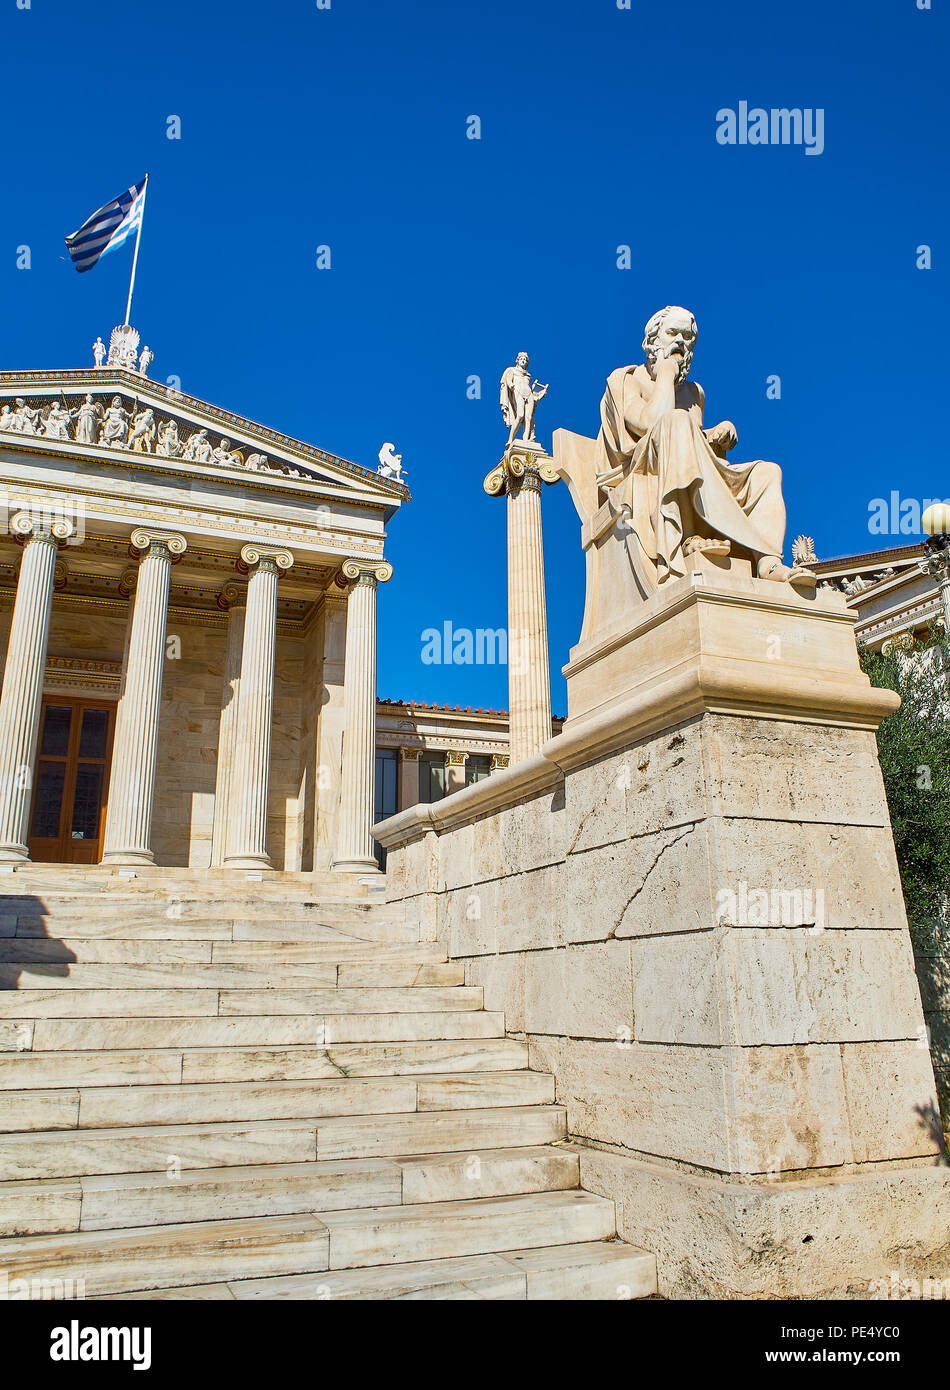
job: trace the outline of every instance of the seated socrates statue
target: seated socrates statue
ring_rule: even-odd
[[[770,462],[730,463],[725,456],[738,443],[735,427],[727,420],[708,429],[703,428],[704,389],[688,377],[698,332],[694,316],[686,309],[670,305],[652,316],[645,328],[643,347],[647,361],[611,372],[601,404],[601,429],[595,441],[559,429],[554,436],[554,464],[568,483],[583,525],[582,540],[588,555],[588,606],[583,637],[604,625],[608,610],[617,615],[633,601],[649,597],[658,587],[699,567],[729,570],[814,591],[815,577],[805,566],[782,563],[786,520],[780,467]],[[589,592],[607,583],[611,589],[610,597]],[[601,560],[608,565],[609,575],[602,573]]]

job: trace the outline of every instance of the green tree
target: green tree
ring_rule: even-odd
[[[881,722],[877,740],[905,900],[915,943],[922,947],[933,946],[942,925],[946,927],[950,878],[950,642],[934,627],[925,639],[896,645],[886,654],[864,651],[861,665],[874,685],[895,690],[902,698],[901,708]]]

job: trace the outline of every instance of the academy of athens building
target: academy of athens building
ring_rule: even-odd
[[[6,516],[0,546],[0,640],[6,673],[0,705],[0,769],[7,789],[0,811],[0,863],[35,862],[308,873],[336,869],[371,872],[383,861],[371,824],[419,802],[432,802],[509,765],[507,712],[376,699],[376,592],[393,572],[384,555],[386,525],[410,494],[404,484],[148,379],[117,329],[104,365],[77,370],[0,373],[0,503]],[[941,597],[920,543],[816,565],[823,587],[840,589],[859,615],[856,638],[872,646],[941,617]]]
[[[0,705],[0,753],[6,798],[0,811],[0,861],[148,866],[302,872],[375,869],[380,853],[369,832],[373,821],[420,801],[432,801],[507,764],[508,733],[505,713],[376,700],[376,592],[392,571],[383,554],[387,523],[409,495],[406,485],[150,380],[121,356],[121,337],[107,364],[89,369],[0,373],[0,497],[6,513],[0,548],[0,631],[6,675]]]

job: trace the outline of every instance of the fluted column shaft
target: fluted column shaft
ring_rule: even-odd
[[[150,844],[161,696],[166,650],[166,628],[172,559],[184,553],[187,544],[183,536],[140,529],[132,533],[131,544],[140,557],[132,616],[116,722],[102,863],[117,865],[148,865],[155,859]]]
[[[337,846],[333,867],[339,870],[357,872],[377,869],[371,830],[374,810],[375,754],[377,583],[388,581],[393,569],[387,562],[346,561],[342,567],[344,576],[354,581],[348,596],[344,680],[345,721],[340,805]]]
[[[58,543],[73,532],[67,522],[35,522],[24,512],[10,522],[14,535],[27,538],[21,562],[0,699],[0,862],[28,862],[28,825],[46,658],[50,612]]]
[[[240,683],[228,804],[227,850],[224,863],[227,868],[248,869],[268,868],[272,864],[266,850],[266,838],[276,640],[278,580],[281,570],[289,569],[293,562],[291,552],[258,546],[245,546],[241,553],[243,564],[250,570],[244,623]]]
[[[214,814],[212,833],[211,866],[216,867],[223,863],[227,850],[230,790],[232,782],[246,610],[246,596],[235,584],[227,584],[219,599],[219,604],[227,609],[228,621],[217,756]]]
[[[551,737],[552,724],[541,510],[541,480],[538,472],[529,466],[522,475],[509,477],[507,483],[509,722],[510,760],[512,765],[534,756]]]

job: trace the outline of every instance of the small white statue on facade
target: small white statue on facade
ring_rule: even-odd
[[[212,446],[208,438],[206,429],[201,429],[189,437],[184,450],[184,459],[205,463],[210,460],[212,453]]]
[[[377,470],[379,476],[390,478],[397,482],[402,482],[404,478],[404,471],[402,467],[402,454],[395,454],[393,442],[385,442],[378,453],[379,466]]]
[[[124,409],[120,398],[116,395],[112,400],[111,406],[105,411],[103,421],[100,429],[98,442],[113,447],[120,447],[124,445],[128,434],[130,413]]]
[[[139,372],[143,375],[147,375],[151,363],[154,359],[154,354],[148,345],[145,345],[139,357]]]
[[[95,403],[91,394],[86,394],[84,403],[70,413],[76,418],[75,437],[76,442],[87,444],[95,444],[99,419],[102,412],[102,407]]]
[[[507,367],[502,376],[500,386],[500,403],[504,422],[509,428],[508,446],[512,443],[520,427],[524,442],[535,442],[535,429],[534,418],[536,405],[547,393],[548,385],[533,380],[529,371],[530,360],[527,352],[519,352],[514,366]]]
[[[16,432],[32,435],[36,433],[36,426],[38,415],[38,411],[28,406],[23,398],[16,398],[12,429]]]
[[[229,439],[225,437],[220,439],[219,446],[213,450],[211,457],[211,461],[221,466],[234,466],[238,461],[231,449],[231,443]]]
[[[140,339],[139,333],[130,325],[118,325],[112,330],[106,365],[118,367],[131,371],[135,371],[137,362],[138,346]]]
[[[69,425],[71,414],[69,410],[55,402],[48,409],[45,415],[42,431],[44,437],[58,439],[69,439]]]
[[[158,442],[156,446],[156,454],[163,457],[178,457],[182,452],[183,447],[179,437],[177,424],[175,420],[168,420],[158,431]]]
[[[106,354],[106,347],[100,336],[97,336],[93,348],[94,360],[96,368],[101,368],[103,364]]]
[[[153,410],[149,407],[134,416],[131,431],[129,435],[128,446],[132,451],[152,453],[156,429]]]
[[[9,403],[4,403],[0,412],[0,431],[15,432],[15,421]]]
[[[253,453],[248,456],[245,467],[251,471],[267,470],[267,456],[260,453]]]

